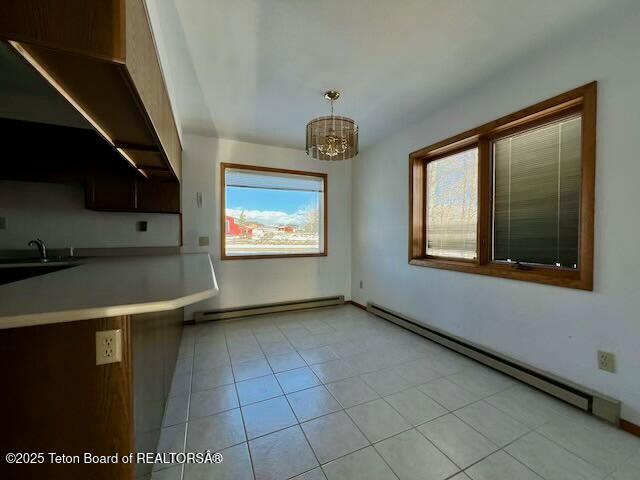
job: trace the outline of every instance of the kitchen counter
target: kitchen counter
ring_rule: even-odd
[[[0,329],[47,324],[142,313],[172,310],[215,296],[218,292],[218,286],[209,255],[205,253],[178,255],[115,257],[85,259],[71,262],[76,266],[0,286]]]

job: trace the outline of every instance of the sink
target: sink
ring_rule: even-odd
[[[0,264],[0,285],[6,284],[49,273],[73,267],[77,264],[66,261],[56,261],[42,262],[31,260],[28,262],[17,261],[13,260],[11,264]]]
[[[0,268],[30,266],[38,267],[41,266],[52,266],[73,264],[72,263],[78,260],[78,257],[56,257],[45,260],[38,258],[0,258]]]

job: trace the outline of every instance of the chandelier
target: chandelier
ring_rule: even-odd
[[[341,94],[337,91],[332,90],[325,92],[324,97],[331,102],[331,115],[319,117],[312,120],[306,126],[306,153],[313,158],[321,160],[343,160],[355,157],[358,153],[358,127],[354,120],[346,117],[338,116],[334,116],[334,101],[338,99]]]

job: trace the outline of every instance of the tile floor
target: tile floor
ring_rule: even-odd
[[[152,480],[284,480],[293,478],[303,480],[640,480],[640,440],[533,389],[352,306],[202,324],[185,329],[159,446],[164,451],[221,451],[225,461],[217,465],[156,466]]]

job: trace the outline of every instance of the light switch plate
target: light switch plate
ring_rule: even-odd
[[[122,334],[120,329],[115,330],[101,331],[96,331],[96,365],[100,365],[120,362],[122,359]]]

